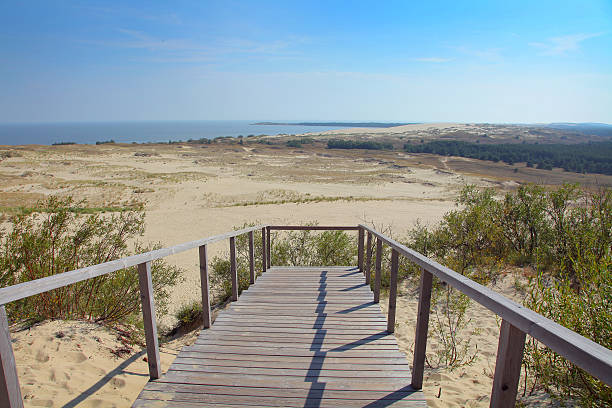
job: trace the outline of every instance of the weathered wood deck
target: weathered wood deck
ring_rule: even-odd
[[[387,332],[387,319],[383,316],[363,275],[358,269],[349,267],[301,268],[271,267],[225,311],[221,312],[211,328],[203,330],[193,345],[184,347],[165,375],[148,383],[132,407],[271,406],[296,407],[387,407],[425,407],[424,394],[411,388],[411,371],[404,354],[399,351],[395,337]]]

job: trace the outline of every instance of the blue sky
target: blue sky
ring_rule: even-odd
[[[0,122],[237,119],[260,120],[309,120],[509,122],[594,121],[612,123],[612,0],[596,1],[314,1],[174,1],[170,2],[2,1],[0,5]]]

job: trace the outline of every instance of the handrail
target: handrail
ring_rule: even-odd
[[[237,300],[239,292],[236,265],[235,237],[249,233],[249,260],[251,283],[254,283],[255,276],[254,265],[254,231],[262,230],[262,271],[266,272],[266,235],[267,225],[260,225],[192,241],[88,267],[78,269],[7,287],[0,288],[0,406],[11,408],[23,408],[23,403],[9,329],[8,319],[4,305],[11,302],[126,268],[136,266],[138,274],[150,378],[155,379],[161,377],[161,370],[152,282],[151,261],[196,248],[199,250],[200,270],[202,296],[203,324],[206,329],[211,325],[207,251],[207,245],[229,238],[231,270],[232,300]]]
[[[180,253],[185,251],[257,230],[267,227],[266,225],[259,225],[206,238],[192,241],[165,248],[160,249],[119,259],[50,276],[14,285],[8,287],[0,288],[0,306],[8,303],[85,280],[110,273],[118,270],[138,265],[142,263],[149,262],[171,255]]]
[[[472,280],[436,262],[365,225],[359,226],[382,240],[388,245],[428,272],[447,283],[501,317],[512,325],[536,339],[609,385],[612,385],[612,351],[569,329],[531,310]]]
[[[366,225],[361,224],[357,226],[303,226],[259,225],[136,255],[11,286],[0,289],[0,406],[23,408],[4,304],[132,266],[138,266],[139,281],[145,327],[146,344],[151,378],[159,378],[160,373],[155,314],[151,281],[151,261],[199,247],[199,252],[204,328],[211,327],[207,256],[207,245],[229,238],[232,288],[232,300],[237,300],[238,296],[235,237],[248,233],[250,282],[254,284],[254,231],[262,230],[262,269],[264,273],[271,265],[271,231],[294,230],[358,230],[358,268],[370,281],[372,237],[376,237],[376,253],[374,301],[378,303],[380,295],[382,243],[391,247],[391,284],[389,296],[388,332],[394,332],[398,268],[398,255],[403,255],[422,269],[415,339],[412,382],[412,387],[419,390],[422,386],[432,283],[431,276],[435,276],[502,317],[491,401],[491,407],[514,407],[526,335],[528,334],[607,384],[612,386],[612,351],[596,343],[430,259]],[[364,236],[367,231],[367,251],[364,269]]]
[[[312,226],[300,226],[278,225],[267,226],[269,230],[283,230],[287,231],[294,230],[359,230],[359,226],[320,226],[316,225]]]

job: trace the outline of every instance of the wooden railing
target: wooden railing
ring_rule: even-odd
[[[376,259],[374,280],[374,302],[378,303],[380,299],[383,245],[391,247],[390,281],[387,329],[389,333],[394,333],[399,261],[400,254],[422,268],[419,296],[413,360],[412,388],[422,389],[433,275],[445,282],[494,312],[502,318],[491,400],[491,407],[514,407],[517,391],[526,333],[607,384],[612,386],[612,351],[558,324],[451,270],[365,225],[351,226],[271,226],[261,225],[149,252],[0,289],[0,406],[12,408],[23,407],[5,307],[7,303],[133,266],[138,270],[150,376],[153,380],[161,375],[151,277],[151,261],[198,247],[199,253],[204,328],[208,328],[211,324],[207,252],[207,244],[229,239],[231,277],[232,285],[232,300],[238,300],[238,285],[235,237],[248,233],[250,282],[254,284],[256,275],[254,265],[254,232],[261,230],[262,248],[262,273],[271,266],[271,231],[308,230],[352,230],[358,232],[358,267],[365,275],[366,284],[370,283],[373,238],[376,238]]]
[[[380,262],[383,243],[393,249],[391,254],[388,325],[388,331],[393,333],[395,324],[395,310],[397,291],[398,259],[400,254],[420,267],[422,271],[421,275],[413,360],[412,386],[416,389],[422,388],[433,275],[450,285],[493,312],[502,318],[490,406],[495,407],[514,407],[516,398],[526,334],[534,338],[608,385],[612,385],[612,351],[495,292],[440,264],[365,225],[359,225],[360,231],[367,232],[367,241],[369,250],[373,237],[377,239],[376,247],[375,298],[378,302],[380,287]],[[370,253],[368,249],[364,272],[367,278],[370,274]],[[359,232],[359,248],[363,248],[363,233]],[[364,259],[360,249],[359,259]]]
[[[204,327],[208,328],[211,324],[207,250],[207,244],[229,239],[232,288],[232,300],[238,300],[238,282],[237,275],[235,237],[248,233],[249,253],[250,283],[255,282],[254,254],[254,232],[261,230],[262,236],[262,259],[263,271],[267,270],[267,262],[266,239],[267,226],[261,225],[210,237],[136,255],[27,282],[0,289],[0,408],[23,408],[23,403],[10,336],[8,320],[5,307],[7,303],[117,271],[128,267],[137,266],[143,317],[150,379],[158,379],[161,375],[161,370],[151,274],[151,262],[155,260],[196,248],[199,250],[203,320]]]

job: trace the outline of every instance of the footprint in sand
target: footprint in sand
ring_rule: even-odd
[[[124,379],[115,377],[110,381],[111,385],[112,385],[117,388],[122,388],[126,386],[126,382]]]
[[[88,358],[83,352],[70,352],[72,353],[67,353],[67,361],[69,361],[75,363],[81,363],[89,359]]]
[[[118,407],[114,404],[111,404],[107,401],[106,401],[99,399],[89,399],[82,404],[83,407],[92,408],[97,408],[101,407],[108,408],[113,408]]]
[[[44,350],[40,349],[39,349],[36,354],[36,355],[35,359],[39,362],[44,362],[42,363],[49,361],[50,357],[49,356]]]

